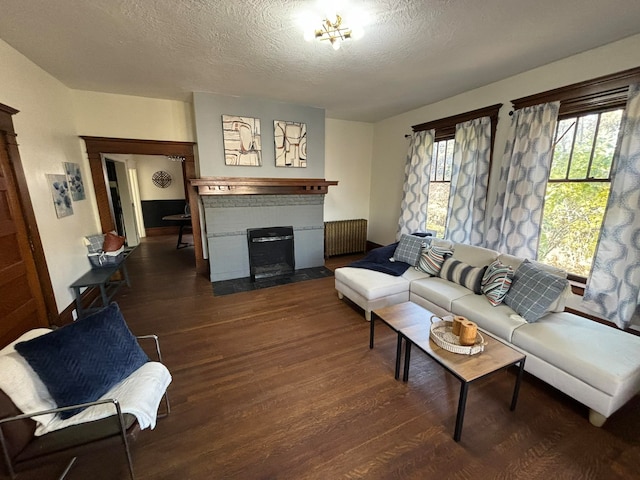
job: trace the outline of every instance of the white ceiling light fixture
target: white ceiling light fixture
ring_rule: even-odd
[[[328,41],[334,50],[339,50],[343,41],[351,39],[356,40],[362,37],[364,33],[361,27],[354,25],[350,27],[344,24],[342,16],[337,13],[330,15],[326,15],[321,24],[321,28],[316,28],[309,30],[305,33],[305,40],[310,41],[316,39],[322,41]]]

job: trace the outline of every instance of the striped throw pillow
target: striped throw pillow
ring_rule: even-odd
[[[489,265],[482,280],[482,284],[481,291],[485,295],[492,306],[497,306],[502,303],[511,286],[514,275],[514,271],[512,267],[501,263],[499,259]]]
[[[480,267],[474,267],[454,258],[446,258],[439,273],[439,277],[458,284],[472,291],[476,294],[481,294],[481,283],[486,270],[488,266]]]
[[[453,254],[453,251],[448,248],[433,244],[423,249],[418,264],[418,268],[424,272],[432,276],[438,276],[441,268],[446,258]]]

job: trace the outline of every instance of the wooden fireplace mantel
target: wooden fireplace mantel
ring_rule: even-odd
[[[328,194],[328,187],[337,185],[339,181],[328,181],[324,179],[294,178],[260,178],[238,177],[204,177],[189,180],[190,184],[196,187],[199,195],[269,195]]]

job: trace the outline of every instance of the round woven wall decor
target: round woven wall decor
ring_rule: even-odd
[[[167,188],[171,184],[172,180],[171,176],[168,172],[162,171],[156,171],[152,176],[152,180],[155,186],[162,188]]]

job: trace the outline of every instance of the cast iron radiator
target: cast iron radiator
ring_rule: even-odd
[[[325,258],[336,255],[351,253],[366,252],[367,232],[367,219],[353,219],[349,220],[332,221],[324,223],[325,232],[324,241],[324,254]]]

